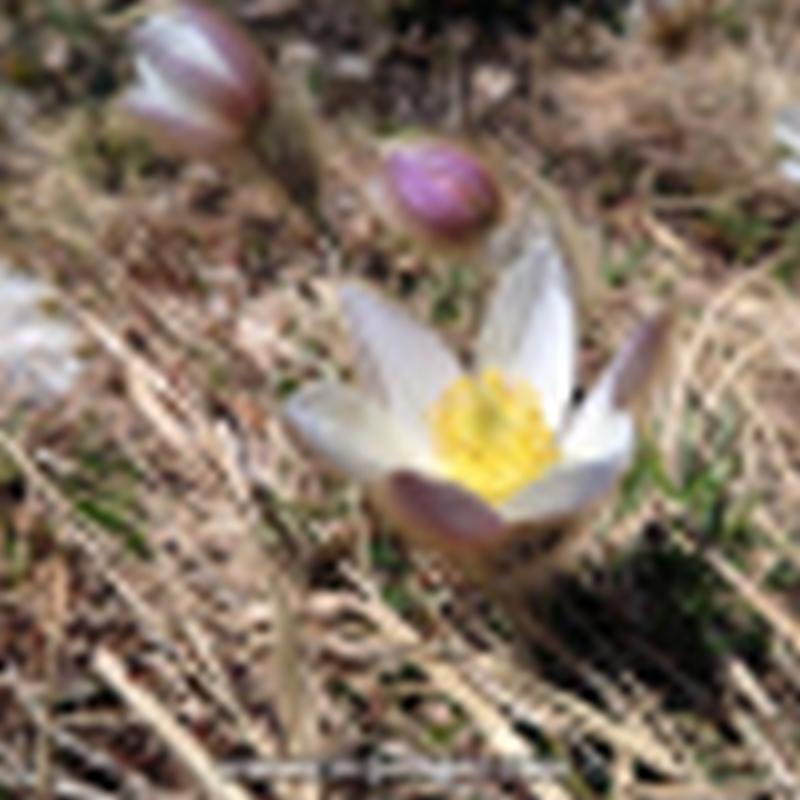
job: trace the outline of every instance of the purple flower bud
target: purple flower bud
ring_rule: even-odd
[[[390,220],[411,232],[442,244],[456,246],[471,242],[488,231],[500,216],[502,201],[501,193],[494,177],[482,160],[463,146],[435,138],[414,137],[405,139],[391,145],[385,154],[379,181],[381,190],[379,198],[388,208]]]
[[[239,143],[251,133],[254,125],[270,110],[272,90],[265,58],[246,32],[230,19],[198,0],[182,0],[173,9],[153,15],[134,31],[132,38],[138,82],[124,95],[123,104],[128,113],[139,119],[160,139],[183,151],[201,155],[207,155]]]

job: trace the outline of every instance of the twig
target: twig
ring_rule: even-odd
[[[184,765],[208,796],[217,800],[249,800],[249,795],[238,785],[227,780],[216,766],[207,751],[191,733],[181,726],[163,705],[153,696],[130,680],[122,663],[112,652],[106,649],[100,649],[95,654],[93,666],[98,675],[148,724]]]
[[[58,779],[53,782],[50,792],[51,800],[117,800],[118,796],[109,794],[89,786],[85,783],[70,779]],[[39,777],[31,772],[12,776],[0,768],[0,790],[14,792],[12,796],[19,797],[27,796],[38,789]]]
[[[78,762],[86,769],[97,775],[101,775],[122,787],[133,796],[137,796],[129,786],[125,771],[107,754],[93,749],[62,727],[57,726],[41,705],[34,689],[22,680],[14,669],[6,671],[0,678],[0,686],[7,686],[21,708],[40,732],[40,736],[46,737],[59,752]]]

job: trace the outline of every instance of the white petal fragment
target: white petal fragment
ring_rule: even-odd
[[[783,159],[778,165],[778,172],[783,179],[791,183],[800,183],[800,160],[794,159]]]
[[[461,369],[454,355],[438,335],[407,315],[392,302],[382,299],[371,291],[354,284],[347,284],[341,291],[341,298],[356,351],[357,365],[368,386],[389,409],[418,435],[427,436],[426,415],[443,390],[459,377]]]
[[[635,432],[632,417],[624,412],[618,412],[608,429],[604,444],[605,457],[577,462],[568,462],[554,469],[543,478],[528,486],[504,504],[502,512],[510,522],[541,522],[565,519],[577,515],[599,500],[612,489],[632,460],[635,442]]]
[[[78,351],[80,343],[77,331],[64,319],[51,314],[47,307],[53,298],[51,289],[33,276],[15,271],[0,257],[0,390],[14,399],[35,403],[45,402],[68,392],[76,382],[83,367]]]
[[[355,390],[340,384],[322,382],[305,386],[287,402],[285,409],[285,416],[291,428],[306,445],[333,467],[358,481],[367,482],[374,480],[393,468],[421,466],[425,460],[423,447],[414,445],[417,441],[389,414]]]
[[[545,418],[554,430],[561,428],[575,382],[576,362],[576,326],[570,279],[558,244],[550,233],[536,232],[502,277],[493,297],[480,336],[478,356],[481,365],[498,367],[530,382],[540,394]]]
[[[562,440],[562,449],[569,460],[604,458],[609,449],[614,449],[619,436],[617,432],[620,426],[626,426],[627,412],[621,410],[631,403],[647,384],[661,362],[669,337],[672,322],[667,314],[662,313],[649,318],[636,328],[575,414]]]
[[[774,135],[777,143],[792,151],[794,155],[800,155],[800,106],[794,105],[783,109],[777,114],[774,125]]]

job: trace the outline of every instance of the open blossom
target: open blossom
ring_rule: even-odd
[[[43,402],[67,392],[75,382],[82,368],[77,352],[79,342],[75,330],[64,320],[49,312],[47,306],[53,301],[49,287],[35,278],[12,269],[0,260],[0,395],[6,399],[11,398],[33,402]]]
[[[800,106],[790,106],[779,111],[774,124],[774,134],[776,142],[785,150],[786,156],[780,162],[778,166],[779,172],[785,179],[794,183],[800,183]]]
[[[272,90],[265,58],[247,33],[228,17],[198,0],[179,0],[173,8],[150,16],[132,35],[137,83],[123,96],[122,105],[129,114],[138,119],[160,140],[182,151],[205,155],[239,144],[251,134],[255,125],[268,113],[272,98]]]
[[[384,145],[380,166],[372,186],[373,196],[379,212],[389,224],[423,243],[451,248],[473,244],[492,228],[501,215],[502,197],[497,181],[485,162],[463,145],[436,137],[417,135],[404,135]]]
[[[569,523],[610,491],[632,460],[636,430],[629,406],[649,375],[667,337],[668,324],[662,314],[647,321],[636,330],[584,401],[573,408],[577,355],[577,334],[570,280],[557,247],[549,235],[536,233],[502,278],[490,304],[471,368],[465,368],[437,334],[410,318],[394,304],[357,285],[344,286],[342,300],[365,381],[363,390],[332,382],[320,382],[301,389],[287,404],[287,420],[302,441],[338,469],[369,487],[379,505],[411,540],[439,551],[474,576],[479,576],[489,556],[505,543],[525,533],[544,551],[563,543],[552,532],[569,530]]]

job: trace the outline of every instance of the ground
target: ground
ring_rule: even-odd
[[[792,798],[800,796],[800,440],[795,414],[800,396],[799,187],[781,179],[771,128],[777,110],[800,99],[799,14],[790,0],[754,4],[724,0],[697,3],[673,21],[632,24],[615,4],[247,0],[228,4],[269,55],[321,160],[311,179],[158,153],[117,115],[113,104],[132,75],[127,34],[156,2],[9,3],[0,13],[0,256],[54,287],[60,312],[81,331],[84,370],[65,398],[0,405],[0,798],[111,798]],[[556,228],[580,286],[583,384],[590,382],[636,320],[663,306],[675,316],[672,354],[642,410],[642,442],[635,466],[601,513],[586,521],[586,545],[570,568],[509,606],[497,603],[491,587],[467,585],[434,558],[406,548],[351,484],[324,472],[291,442],[279,413],[284,398],[312,376],[350,374],[353,364],[335,301],[336,282],[354,275],[379,286],[467,350],[498,265],[430,256],[383,230],[359,182],[376,136],[418,124],[467,137],[483,150],[517,204],[536,205]],[[344,779],[309,780],[324,765],[352,773]],[[296,780],[275,777],[276,764],[306,772]],[[441,775],[461,764],[474,770],[468,781]],[[405,773],[389,778],[378,767],[400,763]],[[306,201],[318,183],[319,209],[311,214]]]

